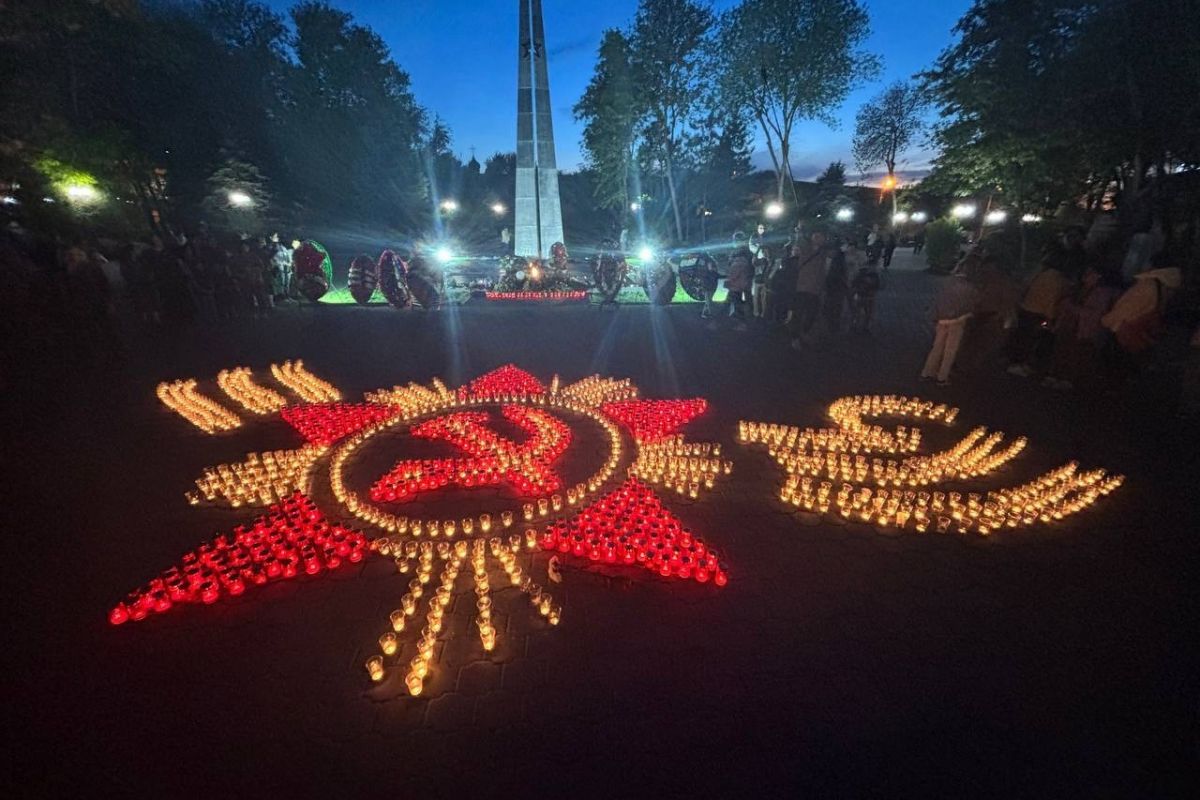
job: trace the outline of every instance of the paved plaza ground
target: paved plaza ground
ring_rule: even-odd
[[[797,353],[770,332],[705,329],[694,306],[620,308],[467,306],[434,315],[352,307],[284,310],[269,319],[132,339],[126,363],[111,374],[5,403],[10,591],[8,758],[23,788],[6,796],[201,797],[392,797],[877,796],[1163,797],[1183,794],[1197,774],[1195,443],[1164,413],[1155,391],[1089,398],[1061,395],[989,368],[941,390],[915,381],[929,336],[923,313],[939,278],[899,268],[887,277],[874,330]],[[541,377],[628,376],[650,397],[706,397],[712,408],[684,430],[694,439],[720,442],[735,463],[733,475],[697,501],[667,497],[670,510],[722,552],[731,574],[725,588],[660,579],[643,570],[596,571],[568,558],[564,568],[562,625],[550,629],[507,591],[497,650],[486,658],[471,631],[470,601],[456,603],[426,692],[418,699],[372,688],[363,667],[407,583],[386,558],[248,591],[245,596],[114,628],[105,618],[113,604],[201,542],[253,517],[255,512],[189,508],[182,496],[205,466],[300,442],[283,423],[255,423],[231,434],[205,437],[159,405],[153,389],[160,380],[193,376],[210,382],[220,368],[298,358],[353,398],[376,388],[440,377],[453,387],[510,361]],[[1015,484],[1071,459],[1128,475],[1120,491],[1068,522],[976,537],[879,531],[787,512],[776,498],[781,475],[764,451],[735,444],[738,419],[820,426],[828,403],[843,394],[916,393],[962,407],[959,427],[981,425],[1030,438],[1029,449],[984,486]]]

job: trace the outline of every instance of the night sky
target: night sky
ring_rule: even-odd
[[[515,109],[517,0],[332,0],[332,5],[351,11],[357,20],[375,29],[391,48],[396,62],[411,75],[416,100],[451,126],[454,148],[465,161],[473,148],[481,161],[494,152],[515,150]],[[867,48],[883,56],[884,68],[878,80],[852,93],[839,111],[840,126],[835,131],[818,122],[803,122],[793,142],[793,165],[797,177],[813,177],[833,159],[844,159],[855,178],[850,146],[856,109],[888,82],[907,77],[928,66],[951,39],[951,27],[969,6],[971,0],[867,0],[873,29]],[[557,151],[561,169],[578,168],[580,127],[572,118],[571,107],[579,99],[590,79],[601,34],[606,28],[628,26],[638,0],[608,0],[602,3],[577,0],[543,0]],[[920,171],[928,156],[914,152],[906,165],[909,175]],[[294,4],[292,0],[268,0],[269,4],[282,12]],[[770,166],[764,149],[755,155],[756,166]],[[735,4],[735,0],[715,0],[714,7],[719,11]]]

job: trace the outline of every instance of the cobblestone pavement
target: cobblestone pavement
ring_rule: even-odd
[[[134,338],[127,364],[110,377],[40,395],[35,406],[6,400],[10,500],[8,534],[15,614],[9,646],[9,757],[23,784],[15,796],[534,796],[1072,796],[1170,796],[1196,775],[1195,526],[1195,444],[1150,413],[1155,397],[1074,399],[987,369],[942,391],[914,382],[928,337],[923,313],[937,278],[898,270],[887,276],[873,335],[843,337],[800,354],[766,331],[705,330],[695,308],[464,308],[431,315],[351,308],[282,311],[269,321],[241,321],[226,330]],[[478,648],[467,603],[455,603],[425,695],[407,699],[392,685],[371,689],[362,665],[408,580],[382,559],[118,628],[105,622],[110,605],[196,545],[251,515],[189,508],[181,496],[203,467],[297,441],[280,422],[214,438],[198,435],[154,400],[155,383],[173,377],[212,378],[220,368],[296,358],[352,395],[383,386],[440,376],[454,386],[510,360],[538,375],[631,377],[648,397],[708,397],[712,410],[686,429],[692,438],[721,441],[736,463],[734,475],[698,501],[666,499],[673,512],[723,551],[732,575],[726,588],[662,581],[641,570],[602,572],[568,560],[562,587],[564,622],[552,631],[517,602],[499,618],[500,642],[489,658]],[[841,394],[924,392],[962,407],[962,421],[1029,436],[1030,448],[1002,474],[1009,484],[1070,459],[1128,474],[1125,488],[1072,521],[979,538],[891,532],[786,512],[775,499],[780,476],[764,452],[734,444],[738,418],[820,425],[826,405]]]

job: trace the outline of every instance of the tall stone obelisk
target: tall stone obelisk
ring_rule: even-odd
[[[546,258],[552,245],[563,240],[563,234],[558,171],[556,166],[545,41],[542,13],[542,0],[520,0],[518,97],[517,108],[517,146],[515,208],[515,254],[520,256]]]

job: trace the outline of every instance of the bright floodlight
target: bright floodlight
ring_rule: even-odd
[[[912,214],[911,219],[914,222],[919,223],[924,223],[927,219],[927,213],[919,211]]]
[[[452,199],[446,199],[441,202],[440,207],[444,212],[451,213],[457,211],[459,207],[457,202]]]
[[[1030,213],[1022,215],[1021,221],[1024,223],[1039,223],[1042,219],[1039,215]]]
[[[454,257],[452,250],[447,246],[440,246],[435,253],[435,257],[438,262],[442,264],[448,264]]]
[[[251,196],[244,192],[235,190],[228,193],[228,199],[230,204],[235,207],[247,207],[253,204]]]
[[[841,208],[836,211],[836,218],[838,221],[845,222],[850,221],[854,215],[853,209],[847,208]]]
[[[653,249],[648,246],[642,246],[639,251],[639,259],[643,261],[652,261],[655,255]]]
[[[782,204],[776,201],[767,204],[764,209],[765,216],[770,219],[778,219],[784,212],[784,208]]]
[[[965,219],[973,217],[976,213],[977,209],[975,205],[971,203],[961,203],[954,206],[951,211],[952,216],[958,219]]]
[[[909,220],[909,215],[905,212],[900,211],[893,214],[892,219],[893,223],[903,223]]]
[[[636,213],[641,209],[641,204],[635,201],[630,203],[630,211]]]
[[[1001,209],[996,209],[988,212],[985,216],[985,223],[991,225],[995,225],[1003,223],[1007,217],[1007,212]]]
[[[491,209],[494,214],[498,216],[501,216],[505,214],[507,210],[505,204],[498,202],[492,204]]]
[[[67,196],[71,201],[79,203],[88,203],[96,201],[99,197],[99,191],[93,186],[85,184],[71,184],[66,187],[65,191]]]

